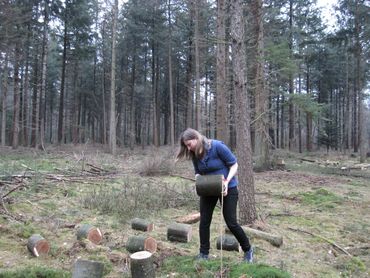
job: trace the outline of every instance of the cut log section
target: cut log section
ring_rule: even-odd
[[[192,224],[198,222],[200,219],[200,213],[198,212],[196,213],[194,213],[180,217],[176,219],[176,222],[181,223],[188,224]]]
[[[188,224],[177,223],[173,223],[168,226],[167,233],[167,238],[169,241],[173,241],[184,242],[186,243],[190,241],[192,236],[192,226]]]
[[[131,272],[132,278],[151,278],[155,277],[155,268],[154,268],[152,255],[150,252],[146,251],[140,251],[130,255],[131,268]]]
[[[222,192],[223,184],[223,175],[198,175],[196,178],[196,191],[199,196],[220,196]]]
[[[104,267],[103,263],[95,261],[85,260],[80,259],[76,261],[74,265],[72,274],[72,278],[99,278],[103,277],[103,273]]]
[[[84,224],[78,229],[77,234],[77,240],[79,240],[86,239],[86,238],[95,244],[99,244],[102,240],[102,234],[99,228],[96,228],[89,224]]]
[[[139,230],[147,232],[149,232],[153,231],[154,227],[154,224],[151,222],[147,220],[138,218],[135,218],[131,220],[131,225],[132,229]]]
[[[258,230],[250,228],[251,227],[242,226],[243,229],[248,236],[254,238],[259,238],[267,241],[273,245],[273,246],[280,247],[283,243],[283,237],[279,235],[276,235],[265,232]],[[230,233],[230,230],[227,228],[224,230],[228,233]]]
[[[50,250],[50,246],[47,240],[40,235],[38,234],[33,234],[28,240],[27,247],[30,252],[35,256],[38,257],[41,255],[47,255]]]
[[[126,249],[131,253],[133,253],[141,251],[148,251],[152,253],[156,252],[157,248],[157,243],[155,239],[154,238],[143,235],[139,235],[137,236],[133,236],[129,238],[126,244]]]
[[[222,249],[228,251],[239,251],[239,243],[236,238],[232,235],[228,234],[226,234],[221,237],[220,235],[217,239],[216,244],[217,251],[221,249],[221,242],[222,244]]]

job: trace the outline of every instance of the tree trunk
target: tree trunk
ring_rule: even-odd
[[[217,3],[217,53],[216,60],[217,64],[216,89],[216,137],[220,140],[229,146],[229,131],[227,117],[227,108],[226,85],[226,44],[225,21],[225,0],[218,0]]]
[[[202,131],[201,114],[201,106],[200,85],[200,44],[199,23],[200,18],[199,13],[199,9],[200,9],[198,0],[193,0],[193,4],[195,13],[194,36],[195,50],[195,84],[196,82],[195,95],[196,99],[195,104],[195,112],[196,119],[195,123],[196,123],[195,129]]]
[[[289,93],[290,97],[289,102],[289,139],[288,144],[289,150],[293,150],[294,130],[294,121],[295,123],[294,114],[294,108],[293,103],[291,97],[293,96],[294,92],[293,74],[292,71],[289,75]],[[290,55],[293,60],[293,0],[289,0],[289,43]]]
[[[2,96],[1,101],[2,99],[2,111],[1,130],[1,146],[5,146],[6,144],[6,123],[7,107],[7,103],[8,83],[9,74],[8,63],[8,52],[5,52],[5,58],[3,74],[2,87]]]
[[[64,102],[65,86],[66,72],[67,54],[68,36],[67,25],[67,21],[64,22],[63,52],[62,67],[61,79],[60,96],[59,103],[58,124],[58,144],[61,144],[63,140],[64,134]]]
[[[238,159],[239,168],[238,173],[240,196],[240,222],[243,224],[253,223],[257,218],[255,203],[255,199],[254,180],[252,160],[251,138],[250,129],[250,120],[249,109],[250,111],[249,98],[246,88],[247,81],[246,74],[246,62],[244,58],[246,55],[246,47],[244,43],[245,34],[244,27],[245,20],[244,15],[243,0],[231,1],[231,27],[232,49],[232,55],[234,75],[234,80],[236,120],[236,152]]]
[[[20,128],[19,123],[20,101],[20,86],[19,71],[20,49],[19,42],[16,42],[15,48],[14,75],[14,85],[13,90],[14,90],[13,117],[13,123],[12,132],[13,130],[12,147],[13,149],[17,149],[19,144],[19,134]]]
[[[254,33],[256,49],[255,72],[253,83],[255,90],[255,147],[256,163],[255,167],[261,170],[267,170],[270,166],[269,148],[270,144],[268,117],[268,97],[265,85],[264,62],[265,61],[264,54],[264,46],[263,13],[262,0],[252,0],[252,9],[254,28]]]
[[[362,48],[360,38],[361,32],[361,28],[359,14],[359,1],[357,0],[355,2],[355,54],[356,68],[355,75],[356,73],[355,79],[358,98],[358,142],[360,154],[360,163],[364,163],[366,159],[366,132],[364,120],[364,109],[362,87],[362,69],[361,65],[362,55]]]
[[[171,0],[168,0],[168,19],[169,29],[168,58],[169,86],[169,90],[170,120],[170,143],[173,148],[175,144],[175,132],[174,127],[175,129],[174,116],[174,112],[173,87],[172,66],[172,43],[171,45],[172,38],[172,34],[171,13]]]
[[[306,148],[308,152],[312,152],[313,148],[312,143],[312,127],[313,119],[312,114],[311,112],[307,112],[306,115]],[[307,66],[306,85],[306,90],[308,95],[312,94],[311,93],[310,86],[310,68],[307,62]]]
[[[49,1],[47,0],[45,1],[44,14],[43,34],[42,51],[42,55],[41,60],[42,64],[41,73],[41,85],[39,99],[38,104],[39,102],[39,108],[40,120],[39,118],[40,126],[39,128],[40,130],[36,146],[41,149],[45,149],[44,145],[45,129],[44,123],[45,121],[45,116],[44,103],[46,95],[47,75],[47,69],[48,47],[48,33],[49,13],[48,15]]]
[[[116,118],[115,95],[115,88],[116,90],[115,81],[116,58],[116,38],[117,28],[118,6],[118,0],[114,0],[113,15],[112,38],[112,49],[111,72],[111,81],[110,104],[110,112],[109,147],[111,155],[116,155],[116,121],[115,116]]]

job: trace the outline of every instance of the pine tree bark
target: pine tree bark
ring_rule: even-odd
[[[169,86],[169,90],[170,120],[170,143],[173,148],[175,144],[175,134],[174,127],[175,129],[174,116],[174,112],[173,87],[172,66],[172,43],[171,45],[172,37],[172,33],[171,12],[171,0],[168,0],[168,15],[169,33],[168,54],[168,60]]]
[[[195,13],[194,36],[195,52],[195,97],[196,98],[195,103],[195,114],[196,122],[195,120],[196,125],[195,128],[200,131],[202,131],[201,114],[201,106],[200,85],[200,44],[199,23],[200,18],[199,13],[199,9],[200,9],[198,0],[193,0],[194,9]]]
[[[187,61],[186,72],[186,80],[185,78],[186,86],[186,92],[185,90],[186,98],[186,127],[193,127],[193,68],[194,70],[193,63],[193,51],[194,37],[193,33],[194,27],[194,13],[193,0],[188,0],[188,4],[190,12],[190,20],[189,18],[190,24],[189,30],[188,47]]]
[[[294,120],[295,122],[294,115],[294,108],[293,103],[291,99],[289,99],[289,139],[288,144],[289,150],[293,150],[294,130]],[[290,0],[289,3],[289,46],[291,58],[293,58],[293,0]],[[294,93],[293,73],[291,72],[289,75],[289,95],[292,97]]]
[[[44,127],[45,119],[45,110],[43,110],[46,93],[47,66],[48,50],[48,33],[49,13],[48,8],[49,10],[49,1],[47,0],[45,1],[44,12],[43,37],[42,46],[42,53],[41,60],[42,64],[41,73],[41,82],[39,98],[39,116],[40,114],[39,123],[40,123],[39,130],[39,134],[36,146],[41,149],[44,149],[45,125]]]
[[[6,123],[7,107],[7,103],[8,83],[9,74],[8,63],[8,53],[7,51],[5,52],[4,65],[3,75],[2,78],[3,78],[2,83],[2,96],[1,101],[2,99],[2,111],[1,130],[1,146],[5,146],[6,144]]]
[[[115,88],[116,90],[115,81],[116,59],[116,41],[118,9],[118,0],[115,0],[113,7],[113,15],[112,38],[112,49],[111,72],[111,81],[110,104],[110,115],[109,144],[109,148],[112,155],[116,155],[116,121],[115,116],[116,118],[115,95]]]
[[[255,91],[255,141],[256,169],[265,170],[270,167],[269,146],[270,144],[268,118],[268,97],[265,85],[264,62],[264,46],[263,13],[262,0],[252,0],[251,9],[253,16],[254,32],[256,52],[255,67],[253,84]]]
[[[68,36],[68,24],[66,19],[64,22],[64,27],[63,48],[62,69],[61,75],[61,79],[60,96],[59,103],[58,124],[58,144],[61,144],[63,140],[64,134],[64,100],[65,90],[66,68],[67,58]]]
[[[250,109],[249,98],[246,87],[247,82],[246,73],[246,47],[245,43],[244,12],[243,0],[231,1],[231,28],[232,50],[232,56],[234,75],[233,83],[235,92],[236,126],[236,152],[238,159],[238,174],[240,194],[240,220],[241,224],[249,224],[254,222],[257,218],[257,214],[255,204],[255,196],[251,141],[250,126]]]
[[[218,0],[217,3],[217,54],[216,59],[217,65],[216,88],[216,137],[220,140],[224,142],[229,146],[229,131],[227,117],[227,108],[226,85],[226,43],[225,20],[225,0]]]
[[[13,88],[14,92],[13,112],[12,141],[12,147],[13,149],[17,149],[19,144],[19,135],[20,127],[19,123],[20,101],[20,80],[19,75],[20,51],[20,46],[18,41],[17,40],[15,47],[15,52],[14,54],[15,58],[14,63],[14,84]]]

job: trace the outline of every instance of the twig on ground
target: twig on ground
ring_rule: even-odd
[[[310,235],[321,239],[329,243],[334,247],[338,249],[347,255],[352,257],[352,255],[347,251],[343,248],[341,247],[331,240],[317,234],[307,231],[299,229],[289,227],[287,228],[293,231],[309,234]]]

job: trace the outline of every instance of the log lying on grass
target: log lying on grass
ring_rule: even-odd
[[[259,238],[267,241],[273,245],[273,246],[280,247],[283,243],[283,237],[279,235],[276,235],[265,232],[259,230],[253,229],[249,227],[243,226],[243,229],[247,235],[253,238]],[[228,233],[230,233],[230,231],[227,227],[225,230]]]
[[[78,229],[77,234],[77,239],[79,240],[86,239],[86,238],[95,244],[99,244],[102,240],[102,234],[99,228],[96,228],[89,224],[84,224]]]
[[[84,260],[80,259],[76,261],[74,265],[72,274],[72,278],[99,278],[103,277],[103,275],[104,265],[100,262],[88,260]]]
[[[146,231],[144,232],[149,232],[153,231],[154,227],[154,224],[151,222],[147,220],[138,218],[135,218],[131,220],[131,228],[137,230]]]
[[[192,224],[198,222],[200,219],[200,213],[198,212],[196,213],[194,213],[180,217],[176,219],[176,222],[181,223],[188,224]]]
[[[38,234],[33,234],[28,240],[27,247],[30,252],[35,256],[38,257],[41,255],[47,255],[50,250],[50,246],[48,241],[40,235]]]
[[[220,250],[222,246],[223,251],[224,250],[229,251],[239,251],[239,243],[236,238],[232,235],[228,234],[224,234],[222,237],[220,236],[217,238],[216,245],[217,250]]]
[[[132,278],[150,278],[155,277],[155,268],[154,268],[152,255],[150,252],[146,251],[140,251],[130,255],[131,268],[131,272]]]
[[[168,226],[167,233],[167,238],[169,241],[173,241],[184,242],[186,243],[190,241],[192,236],[192,226],[188,224],[177,223],[173,223]]]
[[[157,248],[157,243],[155,239],[154,238],[143,235],[139,235],[137,236],[133,236],[129,238],[126,244],[126,249],[131,253],[133,253],[141,251],[148,251],[152,253],[156,252]]]

